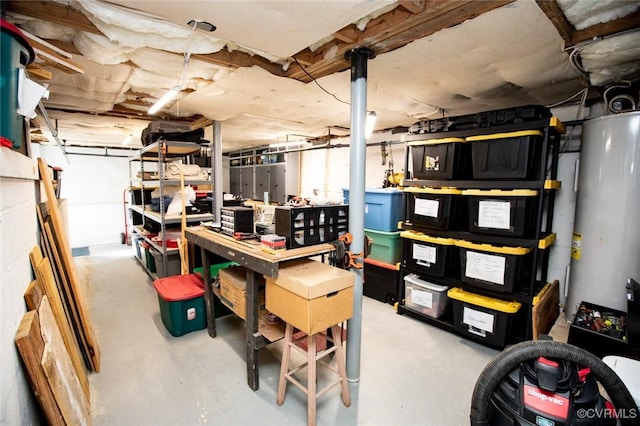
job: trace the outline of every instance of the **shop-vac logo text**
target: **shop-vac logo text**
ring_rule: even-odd
[[[530,388],[529,390],[528,388],[528,394],[539,399],[544,402],[549,402],[556,405],[560,406],[564,406],[565,400],[558,398],[554,396],[546,395],[534,389]]]

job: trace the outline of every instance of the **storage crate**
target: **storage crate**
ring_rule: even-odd
[[[176,251],[167,254],[166,273],[163,267],[164,263],[163,255],[158,250],[150,249],[151,254],[153,258],[155,266],[155,271],[151,272],[156,272],[159,278],[170,277],[176,275],[180,275],[181,271],[181,265],[179,253]]]
[[[371,250],[368,256],[369,259],[390,264],[395,264],[402,261],[402,249],[400,231],[392,232],[379,231],[367,229],[364,230],[366,236],[372,240]]]
[[[487,345],[503,348],[508,342],[512,333],[517,327],[518,313],[521,307],[519,302],[501,300],[465,291],[460,288],[452,288],[447,293],[448,297],[453,300],[454,328],[458,333],[468,338],[479,341]]]
[[[266,309],[281,318],[282,320],[309,335],[323,331],[352,317],[353,313],[353,288],[355,276],[350,272],[308,259],[302,259],[284,263],[280,265],[277,279],[265,276],[266,282]]]
[[[460,277],[461,281],[477,287],[504,293],[511,293],[521,284],[528,284],[531,277],[533,251],[529,248],[497,246],[486,244],[480,244],[458,239],[457,244],[460,255]]]
[[[142,261],[142,246],[141,248],[142,239],[138,236],[134,234],[131,235],[132,245],[134,249],[134,254],[138,260]]]
[[[460,179],[465,179],[469,177],[470,165],[470,154],[469,145],[461,138],[443,138],[418,141],[412,141],[408,143],[411,152],[413,169],[413,177],[419,179],[441,180]]]
[[[348,231],[348,205],[331,205],[329,206],[317,206],[293,207],[289,206],[277,207],[274,214],[275,226],[275,233],[286,238],[287,248],[303,247],[337,240],[340,236]]]
[[[203,329],[207,326],[206,317],[206,313],[203,295],[204,291],[202,284],[199,278],[193,274],[188,274],[158,279],[154,281],[154,286],[158,294],[158,298],[161,318],[163,323],[167,329],[172,335],[177,337],[195,330]]]
[[[400,234],[403,239],[403,257],[406,267],[417,273],[437,277],[449,276],[447,277],[457,278],[459,273],[458,258],[455,244],[456,240],[449,238],[443,238],[430,236],[416,231],[404,231]]]
[[[471,143],[473,179],[536,179],[540,177],[542,156],[543,132],[536,130],[523,131],[466,137],[466,141]]]
[[[366,229],[390,232],[398,230],[398,223],[403,220],[402,192],[394,188],[387,188],[385,189],[365,189],[365,212],[364,225]],[[345,204],[349,204],[349,189],[343,189],[344,200]]]
[[[538,212],[538,190],[501,190],[493,189],[491,190],[463,190],[461,194],[467,196],[469,209],[468,224],[470,232],[500,236],[533,238],[536,230],[536,219]]]
[[[367,258],[364,260],[363,291],[363,295],[391,305],[395,304],[398,300],[399,280],[400,276],[399,265],[386,263]]]
[[[447,291],[450,287],[435,284],[421,279],[419,275],[415,274],[409,274],[403,278],[405,291],[405,307],[432,317],[438,318],[448,311],[450,304],[450,300],[447,295]]]
[[[627,332],[628,324],[627,320],[628,314],[622,311],[587,302],[581,302],[569,329],[568,339],[567,342],[591,352],[599,358],[609,355],[614,355],[629,356],[632,350],[629,346]],[[596,315],[602,322],[598,325],[594,325]],[[640,354],[640,348],[636,351]]]
[[[404,191],[406,195],[407,210],[406,215],[409,223],[426,228],[442,230],[459,230],[466,226],[467,219],[466,210],[467,212],[466,204],[461,196],[462,191],[455,188],[431,188],[405,187]]]
[[[221,269],[219,271],[220,293],[220,298],[223,304],[233,311],[236,315],[243,319],[246,319],[246,268],[239,266],[232,266],[232,267]]]
[[[155,259],[153,255],[156,251],[152,249],[150,245],[146,242],[142,242],[140,247],[143,247],[145,256],[144,257],[144,261],[147,268],[150,272],[154,273],[157,271]]]

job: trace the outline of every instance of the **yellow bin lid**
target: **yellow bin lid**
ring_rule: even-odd
[[[405,187],[403,192],[420,193],[432,194],[451,195],[459,195],[463,192],[459,189],[452,187],[433,188],[425,187]]]
[[[468,142],[477,141],[481,141],[497,139],[502,139],[515,138],[525,136],[543,136],[542,132],[538,130],[524,130],[526,131],[521,131],[505,133],[500,133],[484,135],[479,135],[467,137],[465,140]]]
[[[447,294],[449,298],[489,309],[511,314],[518,312],[521,307],[521,303],[513,301],[506,301],[485,296],[465,291],[461,288],[453,288],[448,290]]]
[[[487,190],[469,189],[462,191],[462,195],[477,196],[504,197],[529,197],[538,195],[538,191],[536,190],[516,189],[518,190],[505,190],[493,189]]]
[[[418,232],[409,230],[407,231],[403,231],[400,235],[401,237],[441,245],[455,245],[457,240],[450,238],[434,237]]]
[[[407,143],[408,146],[414,146],[431,145],[449,143],[463,143],[467,141],[463,138],[459,138],[452,137],[446,138],[435,139],[416,141],[412,141]]]
[[[490,252],[502,254],[513,255],[524,255],[530,252],[531,248],[516,247],[500,246],[495,246],[488,244],[484,244],[474,243],[469,241],[463,240],[456,240],[456,246],[465,248],[473,250],[477,250],[486,252]]]

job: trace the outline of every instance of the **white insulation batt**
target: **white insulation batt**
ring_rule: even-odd
[[[20,16],[11,16],[11,20],[40,38],[70,41],[82,53],[71,58],[86,70],[84,74],[70,75],[54,69],[47,106],[97,113],[111,111],[117,103],[134,111],[146,111],[148,105],[179,83],[184,90],[164,109],[182,117],[200,115],[223,122],[224,151],[270,143],[288,135],[319,136],[327,133],[331,127],[350,127],[350,70],[320,78],[317,82],[339,99],[330,96],[315,85],[275,76],[259,67],[228,68],[200,61],[192,57],[182,79],[185,53],[215,53],[224,48],[257,54],[285,68],[290,65],[290,56],[310,46],[311,50],[330,38],[333,33],[353,23],[363,30],[371,18],[395,6],[390,0],[278,1],[201,1],[90,0],[55,0],[62,4],[82,11],[104,35],[90,34]],[[584,87],[576,71],[569,65],[569,52],[554,26],[533,0],[519,0],[385,54],[380,54],[368,62],[367,109],[377,111],[377,129],[409,125],[420,119],[469,113],[524,104],[554,104],[579,92]],[[637,75],[640,62],[640,40],[637,32],[579,45],[579,58],[593,85],[609,85],[628,75]],[[607,22],[639,9],[640,1],[559,0],[560,5],[577,29],[599,22]],[[60,124],[62,140],[99,144],[116,143],[139,126],[97,121],[95,127],[88,127],[91,116]],[[193,31],[186,23],[192,19],[209,21],[219,28],[214,32]],[[104,123],[104,132],[92,131]],[[328,58],[338,52],[328,50]]]

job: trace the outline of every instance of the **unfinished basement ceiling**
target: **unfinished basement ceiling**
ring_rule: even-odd
[[[420,119],[462,114],[525,104],[556,104],[578,93],[588,84],[601,88],[637,81],[640,70],[640,1],[561,0],[557,1],[373,1],[111,1],[68,0],[58,1],[6,2],[7,20],[69,54],[82,73],[71,73],[38,58],[41,67],[53,73],[48,83],[51,95],[44,103],[62,138],[69,145],[121,146],[129,134],[135,135],[129,146],[140,146],[139,135],[150,119],[183,119],[202,127],[212,120],[221,120],[224,152],[303,136],[317,137],[349,127],[350,74],[343,53],[353,46],[370,46],[379,54],[368,63],[368,109],[377,111],[379,129],[408,126]],[[150,105],[180,81],[182,89],[177,98],[155,117],[145,115]],[[217,27],[216,32],[193,31],[186,23],[192,19],[208,21]],[[35,121],[46,140],[52,139],[40,116]],[[321,86],[340,100],[324,92],[299,67],[303,66]],[[191,55],[183,80],[183,63],[187,50]]]

